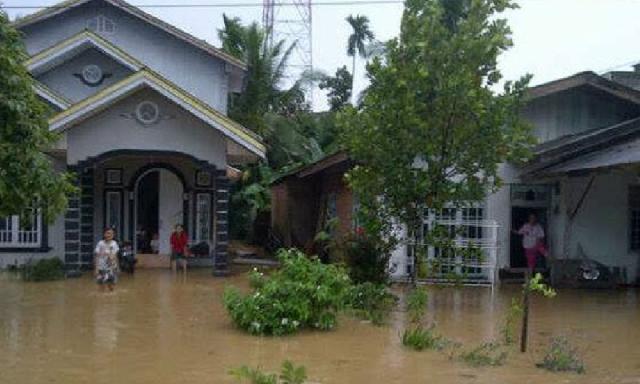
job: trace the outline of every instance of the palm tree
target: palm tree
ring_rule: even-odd
[[[304,93],[301,89],[306,83],[307,78],[301,79],[288,89],[281,88],[286,75],[287,62],[295,46],[295,42],[287,47],[284,40],[279,41],[273,45],[269,44],[267,33],[256,22],[244,27],[239,18],[229,18],[224,14],[224,28],[218,31],[218,35],[222,43],[222,50],[242,60],[247,64],[248,70],[244,89],[242,93],[233,97],[230,103],[230,116],[262,135],[266,134],[264,115],[269,112],[278,113],[289,110],[295,103],[295,108],[304,108]]]
[[[363,58],[367,57],[367,51],[365,43],[374,40],[374,33],[369,28],[369,21],[368,17],[361,15],[357,15],[354,17],[350,14],[346,19],[354,31],[348,38],[347,55],[353,57],[352,72],[353,79],[352,82],[352,90],[355,82],[355,76],[356,54]],[[351,95],[356,94],[352,91]]]

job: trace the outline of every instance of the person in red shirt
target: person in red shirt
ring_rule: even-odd
[[[180,262],[185,273],[187,265],[185,258],[187,254],[188,250],[187,243],[188,245],[188,237],[186,232],[181,224],[176,224],[174,231],[171,235],[170,239],[171,251],[171,268],[175,273],[177,266],[178,262]]]

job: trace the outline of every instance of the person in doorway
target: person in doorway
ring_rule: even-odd
[[[176,224],[173,232],[170,237],[171,255],[171,265],[172,271],[176,271],[178,263],[181,263],[184,272],[186,273],[187,263],[185,257],[188,252],[188,237],[186,232],[181,224]]]
[[[149,244],[150,244],[151,253],[156,254],[160,253],[159,252],[159,244],[160,246],[159,239],[159,235],[156,233],[154,233],[151,239]]]
[[[541,225],[538,223],[536,213],[529,213],[528,220],[519,230],[512,231],[515,233],[522,236],[522,244],[527,262],[527,266],[530,271],[534,271],[538,254],[546,257],[548,253],[544,245],[544,239],[545,235]]]
[[[111,228],[106,228],[103,233],[103,239],[98,242],[95,251],[95,257],[94,261],[96,281],[103,291],[105,286],[111,291],[113,291],[117,282],[117,276],[119,268],[118,261],[118,257],[119,247],[115,239],[115,231]]]

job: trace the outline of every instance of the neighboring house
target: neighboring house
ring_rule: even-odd
[[[131,241],[140,252],[153,234],[158,236],[160,253],[169,254],[169,236],[175,224],[182,223],[187,230],[193,242],[209,242],[211,255],[225,259],[227,243],[228,189],[227,167],[264,158],[265,148],[259,137],[226,116],[229,92],[240,92],[246,70],[245,64],[208,44],[120,0],[70,0],[18,20],[14,24],[22,33],[29,58],[25,64],[36,81],[35,92],[51,106],[50,129],[61,134],[61,140],[51,153],[57,168],[75,173],[80,194],[71,198],[67,212],[47,226],[35,210],[32,224],[20,223],[19,216],[0,218],[0,267],[46,256],[60,256],[70,268],[89,268],[92,263],[94,245],[105,227],[116,228],[118,239]]]
[[[520,227],[531,212],[536,213],[547,234],[547,244],[554,259],[593,260],[605,265],[622,283],[635,284],[640,280],[640,94],[640,65],[632,72],[613,72],[600,76],[592,72],[585,72],[534,87],[528,90],[528,101],[521,115],[532,124],[539,143],[534,149],[534,158],[524,166],[502,165],[499,170],[505,186],[481,202],[457,209],[449,208],[425,217],[425,227],[434,222],[462,229],[457,236],[460,244],[471,242],[480,246],[485,256],[480,260],[468,260],[461,266],[459,256],[434,249],[429,250],[429,259],[436,261],[436,277],[446,277],[450,271],[463,272],[469,281],[494,282],[498,277],[497,270],[521,270],[525,264],[520,238],[510,232]],[[318,220],[322,210],[335,211],[338,218],[345,221],[340,228],[342,232],[349,230],[355,201],[341,176],[352,164],[344,154],[338,154],[297,170],[276,182],[273,187],[272,220],[274,230],[281,235],[287,245],[304,245],[322,225]],[[410,248],[403,244],[391,257],[391,270],[394,277],[401,278],[410,274],[414,267]]]

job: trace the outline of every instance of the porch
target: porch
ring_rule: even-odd
[[[229,182],[224,169],[220,169],[208,162],[180,152],[137,150],[114,150],[88,159],[68,168],[76,174],[80,194],[71,198],[64,222],[65,240],[65,262],[71,269],[88,269],[92,266],[94,246],[101,237],[104,228],[114,228],[120,244],[130,244],[136,254],[144,254],[140,263],[149,267],[168,266],[168,257],[171,253],[169,238],[176,224],[182,224],[189,237],[189,245],[199,247],[199,265],[213,265],[215,260],[218,268],[226,268],[226,253],[228,241],[227,220]]]

